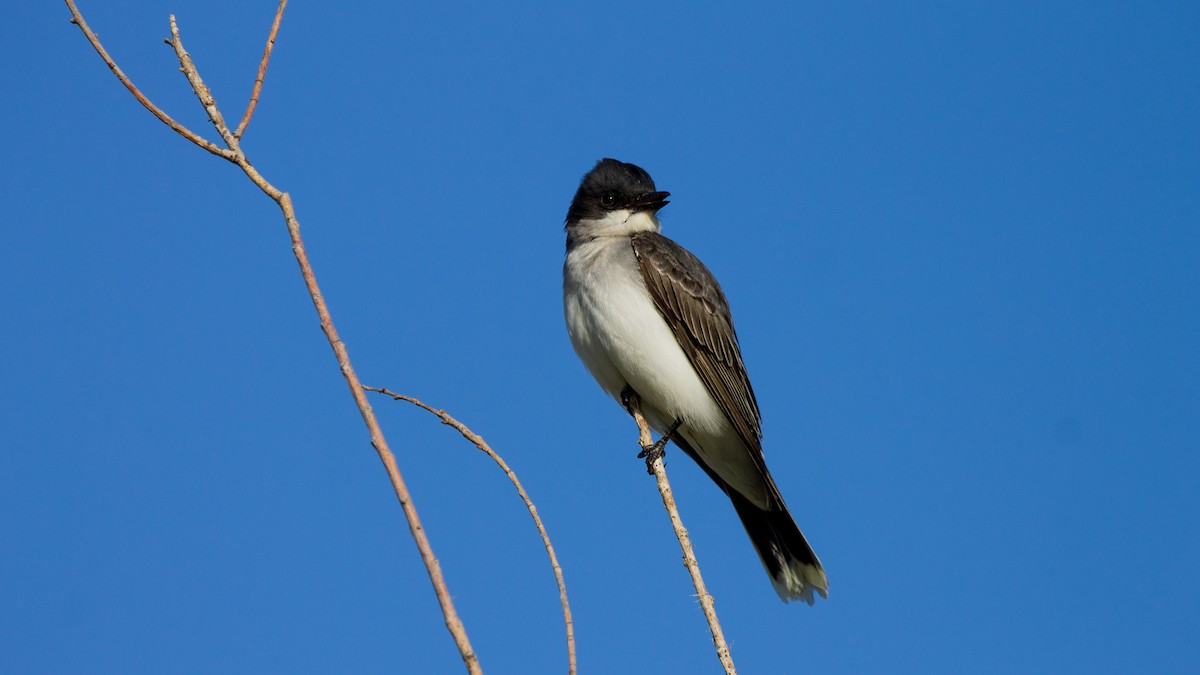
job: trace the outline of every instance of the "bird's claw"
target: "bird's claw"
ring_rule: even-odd
[[[648,474],[653,475],[654,473],[653,466],[655,462],[665,456],[665,447],[672,435],[674,435],[683,422],[682,418],[677,418],[668,430],[659,440],[648,446],[643,446],[641,451],[636,457],[645,459],[647,468]]]

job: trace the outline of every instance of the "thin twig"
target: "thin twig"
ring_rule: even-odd
[[[139,103],[172,129],[188,140],[212,154],[232,160],[232,151],[222,148],[198,135],[172,118],[154,104],[137,88],[112,59],[88,25],[72,0],[65,0],[72,14],[71,22],[78,26],[86,38],[120,82],[126,87]]]
[[[716,614],[713,598],[707,591],[687,531],[682,523],[667,476],[663,459],[660,453],[650,464],[650,469],[655,477],[659,491],[683,553],[683,561],[691,577],[702,609],[709,626],[717,655],[727,675],[735,675],[736,671],[729,648],[725,640],[722,629]],[[639,398],[635,394],[627,397],[626,401],[639,429],[639,443],[644,450],[649,450],[654,444],[649,426],[642,412]]]
[[[215,101],[183,46],[174,17],[170,19],[172,38],[168,41],[174,48],[184,73],[228,149],[220,148],[175,122],[146,98],[119,69],[90,30],[72,0],[65,0],[73,16],[72,22],[79,26],[89,41],[129,91],[151,112],[183,137],[204,149],[237,164],[258,187],[279,205],[285,219],[295,256],[324,332],[369,432],[371,442],[385,467],[435,591],[446,625],[454,640],[469,674],[478,675],[483,672],[455,609],[440,568],[393,455],[363,391],[344,344],[339,337],[307,256],[290,195],[269,183],[251,164],[225,123]]]
[[[215,99],[201,78],[195,65],[190,56],[184,48],[179,32],[175,16],[173,14],[168,17],[171,35],[169,42],[173,48],[181,65],[181,69],[206,112],[210,120],[229,148],[237,155],[242,155],[237,139],[233,137],[225,122]]]
[[[233,133],[236,138],[241,139],[255,111],[276,38],[287,2],[287,0],[280,0],[271,29],[268,36],[255,81],[249,100],[247,108],[237,128]]]
[[[397,393],[384,388],[363,386],[364,390],[378,393],[411,403],[435,415],[446,425],[453,427],[465,438],[490,457],[504,472],[514,486],[529,512],[542,539],[551,564],[558,588],[565,624],[570,675],[576,675],[576,656],[573,623],[563,574],[547,531],[542,522],[535,506],[517,477],[500,455],[491,448],[483,438],[473,432],[465,425],[450,415],[443,409],[435,409],[416,398]]]

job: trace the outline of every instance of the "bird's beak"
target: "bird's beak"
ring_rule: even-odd
[[[644,211],[655,212],[669,203],[666,198],[671,194],[668,192],[662,191],[646,193],[638,197],[632,205],[633,212]]]

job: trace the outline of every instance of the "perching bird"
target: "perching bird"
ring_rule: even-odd
[[[696,257],[660,233],[658,214],[670,193],[657,191],[651,177],[639,166],[603,158],[583,179],[566,216],[567,243],[564,270],[564,311],[572,347],[602,388],[621,403],[629,392],[637,394],[650,427],[665,434],[697,462],[729,497],[779,595],[785,602],[799,598],[812,605],[815,591],[827,598],[828,582],[823,568],[789,512],[767,468],[761,446],[760,413],[744,367],[728,304],[716,279]]]

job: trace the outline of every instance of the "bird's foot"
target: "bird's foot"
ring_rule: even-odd
[[[641,445],[642,451],[638,454],[638,458],[645,459],[648,473],[654,475],[653,464],[665,456],[665,445],[676,432],[683,422],[682,418],[677,418],[665,434],[656,442],[649,444]],[[642,414],[640,396],[627,384],[622,390],[620,395],[621,403],[631,415],[640,420],[639,425],[645,425],[646,421]]]
[[[665,456],[665,447],[670,438],[676,432],[683,422],[682,418],[676,418],[672,425],[664,435],[657,441],[647,446],[642,446],[642,452],[636,457],[645,459],[647,468],[648,474],[654,475],[653,465],[656,461]]]

